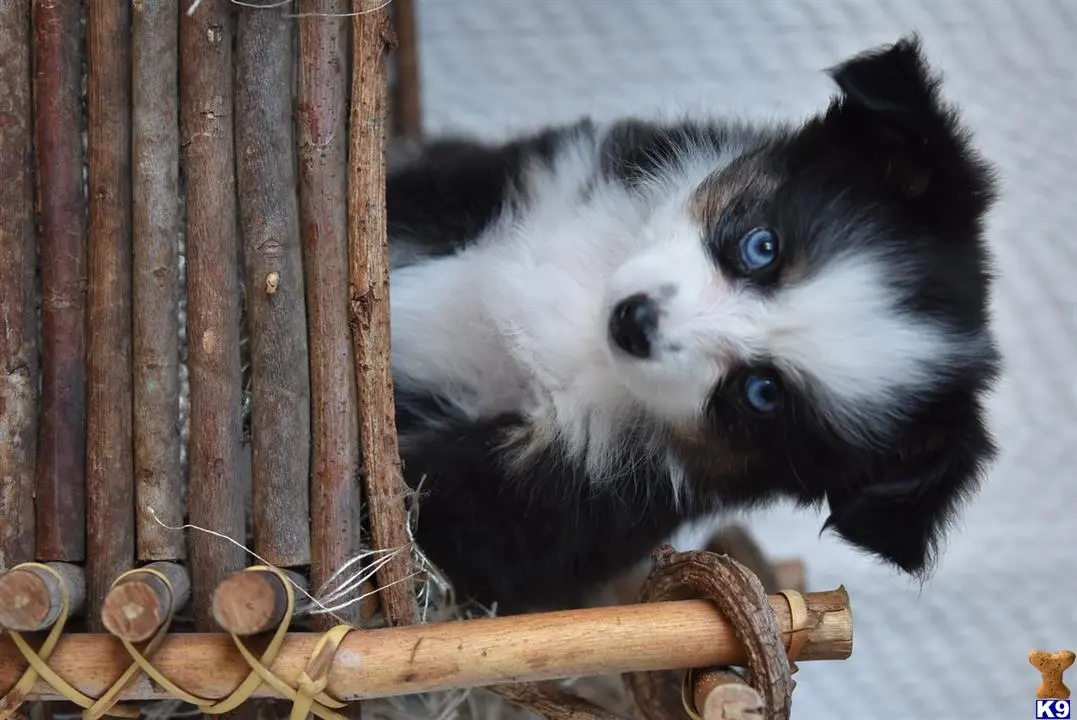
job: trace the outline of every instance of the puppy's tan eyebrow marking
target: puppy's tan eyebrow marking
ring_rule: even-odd
[[[769,171],[763,158],[758,155],[740,158],[729,165],[710,174],[694,191],[690,204],[690,215],[704,227],[713,227],[728,208],[741,197],[764,197],[774,192],[780,184],[779,179]]]

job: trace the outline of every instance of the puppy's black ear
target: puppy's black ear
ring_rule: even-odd
[[[919,37],[910,35],[887,47],[863,53],[827,70],[841,92],[828,110],[824,122],[834,140],[851,148],[857,155],[873,165],[891,187],[910,200],[922,198],[942,208],[952,208],[955,202],[976,214],[993,198],[991,171],[971,152],[965,131],[959,124],[955,111],[940,99],[941,79],[931,71],[922,52]]]
[[[845,106],[852,106],[875,113],[889,123],[902,126],[909,132],[923,132],[929,130],[932,115],[939,114],[938,95],[939,79],[931,74],[922,53],[919,38],[914,35],[902,39],[887,48],[868,51],[831,68],[828,72],[843,93]]]
[[[827,497],[831,512],[823,528],[837,531],[841,537],[912,574],[923,575],[930,571],[948,525],[955,517],[963,500],[977,491],[985,468],[995,455],[995,446],[985,425],[980,405],[972,397],[954,401],[948,411],[926,431],[918,431],[911,444],[882,461],[872,476],[845,488],[828,491]]]

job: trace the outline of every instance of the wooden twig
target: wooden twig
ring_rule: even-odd
[[[184,516],[180,459],[179,404],[179,333],[177,307],[179,293],[178,244],[181,218],[178,193],[179,143],[177,86],[179,10],[177,0],[156,0],[152,2],[133,2],[132,150],[134,365],[134,459],[137,505],[137,553],[140,561],[184,559],[186,550],[183,534],[163,526],[181,526]]]
[[[696,677],[693,693],[695,708],[704,720],[761,720],[764,716],[764,702],[759,692],[750,686],[740,675],[728,670],[715,669],[699,673]]]
[[[70,617],[82,611],[86,596],[86,582],[82,568],[73,564],[56,562],[47,564],[59,577],[41,569],[30,567],[14,569],[0,576],[0,627],[22,632],[33,632],[47,630],[58,620],[62,607],[62,600],[65,590],[68,597],[68,612]]]
[[[36,256],[33,227],[33,191],[30,0],[10,0],[0,3],[0,570],[34,558],[34,486],[38,412],[38,353],[36,307]]]
[[[117,637],[132,642],[140,642],[148,639],[155,634],[170,615],[183,607],[189,599],[191,586],[187,569],[179,564],[166,562],[154,562],[127,576],[112,588],[104,601],[102,611],[102,622],[108,631]],[[160,577],[149,571],[157,571],[169,579],[167,586]]]
[[[354,58],[349,161],[350,322],[353,334],[358,393],[361,407],[360,430],[364,476],[373,543],[376,549],[402,549],[377,570],[383,615],[391,626],[413,623],[416,611],[411,575],[413,566],[406,536],[405,492],[396,430],[391,369],[387,233],[385,205],[385,134],[386,56],[392,41],[386,7],[378,0],[354,0],[353,37]]]
[[[617,716],[589,701],[574,695],[552,681],[533,683],[517,683],[493,685],[485,688],[493,693],[548,720],[619,720]]]
[[[130,4],[105,0],[90,0],[86,3],[88,152],[89,160],[89,236],[87,352],[87,516],[88,626],[95,631],[101,630],[100,607],[112,581],[134,562],[134,492],[132,448],[132,378],[130,126],[130,45],[122,40],[130,36]]]
[[[35,137],[42,289],[42,399],[36,477],[37,559],[76,562],[85,561],[86,388],[85,384],[86,312],[86,203],[83,174],[82,113],[81,101],[82,51],[79,34],[82,4],[56,0],[33,2],[35,77]]]
[[[395,68],[395,76],[393,113],[394,129],[397,135],[416,140],[422,132],[421,90],[418,55],[418,41],[416,25],[416,14],[414,0],[395,0],[392,5],[393,11],[393,25],[398,42],[393,55]]]
[[[304,282],[298,220],[292,102],[294,55],[293,22],[279,9],[241,7],[239,11],[236,50],[236,136],[238,204],[244,246],[247,321],[249,330],[252,383],[251,422],[254,550],[276,566],[297,566],[309,564],[310,393]]]
[[[708,601],[693,600],[632,605],[357,631],[348,634],[337,651],[328,676],[327,693],[341,701],[517,682],[528,682],[626,672],[745,664],[745,650],[730,624]],[[249,674],[249,668],[227,634],[171,634],[154,656],[154,666],[187,691],[206,698],[224,698]],[[71,634],[60,641],[48,664],[83,693],[97,697],[130,665],[130,658],[115,639],[108,635]],[[805,594],[810,622],[800,661],[848,658],[851,651],[851,627],[848,599],[843,590]],[[321,636],[316,633],[296,633],[288,635],[271,670],[294,688]],[[0,636],[0,695],[17,679],[25,665],[11,641]],[[166,699],[165,690],[142,676],[125,691],[125,700]],[[792,624],[784,597],[769,597],[781,630],[788,631]],[[33,699],[54,699],[53,691],[41,682],[34,687]],[[258,691],[258,697],[272,696],[264,684]]]
[[[241,391],[238,248],[235,230],[235,187],[232,100],[232,7],[229,0],[202,0],[193,16],[183,13],[180,20],[180,104],[183,157],[186,176],[188,299],[188,359],[190,370],[190,472],[188,503],[191,522],[242,543],[245,539],[243,505],[237,475],[241,425]],[[211,610],[212,591],[226,577],[245,565],[243,550],[217,537],[195,532],[188,538],[194,588],[193,605],[196,627],[205,630],[214,628]]]
[[[349,25],[342,16],[348,9],[348,0],[301,0],[299,27],[298,121],[299,195],[307,300],[312,415],[311,544],[311,585],[319,592],[337,569],[354,556],[359,544],[359,439],[353,350],[348,333],[347,143],[347,45]],[[314,616],[315,626],[324,629],[335,620],[326,615]]]
[[[286,590],[278,576],[272,572],[257,570],[237,572],[216,587],[213,598],[213,617],[222,629],[240,636],[252,635],[268,631],[278,627],[284,618],[287,609]],[[290,571],[284,572],[294,586],[306,591],[307,583],[303,577]]]

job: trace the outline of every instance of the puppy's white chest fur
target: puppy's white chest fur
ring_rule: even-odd
[[[587,187],[593,175],[593,148],[580,146],[561,153],[552,168],[532,167],[525,182],[527,201],[518,208],[509,208],[473,245],[453,256],[431,259],[392,271],[391,290],[394,374],[399,387],[441,387],[456,411],[472,419],[502,412],[567,415],[586,414],[584,407],[616,407],[625,395],[610,372],[605,329],[604,293],[607,278],[634,250],[642,210],[624,189],[600,183]]]

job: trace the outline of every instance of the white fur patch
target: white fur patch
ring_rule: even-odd
[[[886,429],[908,400],[909,394],[931,390],[943,379],[942,373],[958,365],[970,348],[981,349],[975,338],[964,338],[940,326],[933,325],[900,309],[900,298],[888,281],[885,257],[858,252],[833,260],[806,281],[783,290],[758,314],[757,349],[774,358],[778,367],[788,376],[811,388],[817,410],[850,438],[861,438]]]

